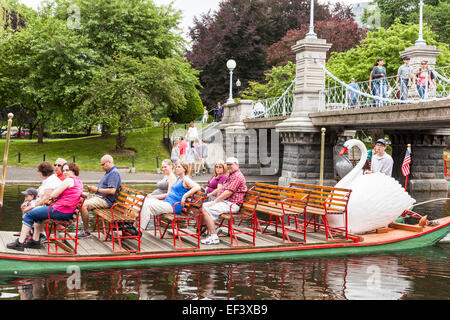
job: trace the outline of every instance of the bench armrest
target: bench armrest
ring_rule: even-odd
[[[52,202],[48,207],[47,211],[48,219],[51,219],[50,214],[50,208],[54,206],[53,205],[57,204],[58,205],[66,207],[78,206],[80,203],[81,201],[81,205],[80,210],[82,206],[83,205],[85,200],[85,196],[83,195],[81,195],[79,200],[77,202],[69,204],[67,203],[60,203]],[[76,208],[74,212],[76,212],[77,208]]]

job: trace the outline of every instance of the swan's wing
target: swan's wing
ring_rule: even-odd
[[[403,211],[411,207],[415,202],[396,180],[381,173],[364,175],[355,180],[352,186],[352,192],[348,206],[348,216],[349,232],[354,233],[360,233],[374,230],[375,229],[385,227],[401,215]]]

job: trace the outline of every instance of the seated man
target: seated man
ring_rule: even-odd
[[[202,218],[207,227],[209,234],[206,238],[201,241],[202,244],[215,244],[219,243],[219,238],[218,238],[215,226],[215,222],[220,215],[226,213],[230,213],[230,205],[232,213],[237,213],[240,209],[239,203],[243,202],[245,195],[247,191],[247,187],[245,178],[239,169],[238,159],[231,157],[226,160],[227,169],[229,173],[228,179],[224,183],[218,192],[215,200],[204,204],[202,210]]]
[[[371,170],[364,173],[374,173],[379,172],[392,177],[393,160],[391,156],[385,152],[387,143],[385,139],[378,139],[375,144],[374,149],[375,154],[372,155],[371,164]]]
[[[87,190],[90,192],[95,192],[95,195],[91,198],[85,201],[81,211],[82,218],[84,229],[78,236],[81,239],[90,237],[92,235],[89,231],[89,211],[95,209],[106,208],[110,208],[113,204],[116,198],[122,182],[120,173],[115,165],[112,156],[108,155],[104,155],[101,159],[101,163],[102,169],[106,172],[97,187],[93,186],[87,185]]]

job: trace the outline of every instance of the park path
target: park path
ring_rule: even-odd
[[[25,168],[9,166],[8,165],[6,175],[6,185],[10,185],[12,184],[17,185],[40,184],[42,180],[39,175],[36,168]],[[156,184],[163,176],[163,174],[159,174],[152,172],[141,172],[131,173],[122,171],[121,173],[122,179],[125,184]],[[80,179],[86,184],[96,184],[100,181],[104,174],[104,171],[80,171]],[[256,182],[278,183],[278,176],[247,176],[246,178],[248,183],[252,184]],[[205,174],[203,175],[194,177],[194,181],[205,184],[211,176],[211,174]],[[2,166],[0,166],[0,170],[2,170]]]

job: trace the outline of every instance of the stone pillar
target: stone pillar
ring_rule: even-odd
[[[224,105],[224,116],[220,126],[223,138],[222,138],[225,157],[236,157],[239,161],[240,170],[246,175],[275,175],[279,174],[281,165],[282,146],[280,144],[279,134],[274,129],[258,129],[246,128],[243,120],[249,118],[252,114],[252,100],[242,100],[241,101]]]
[[[450,129],[444,129],[440,130],[434,130],[426,132],[388,132],[392,145],[392,155],[394,162],[393,175],[404,187],[405,178],[401,172],[401,167],[405,155],[407,144],[411,144],[411,155],[410,174],[408,178],[408,184],[407,188],[408,192],[425,191],[430,192],[447,191],[447,183],[444,177],[443,168],[443,152],[446,146],[446,138],[450,133]]]
[[[290,117],[275,127],[280,136],[284,148],[282,170],[282,175],[279,179],[279,185],[287,185],[291,182],[313,183],[317,185],[319,181],[320,167],[321,135],[320,129],[313,126],[309,113],[317,112],[320,98],[320,91],[325,88],[325,73],[315,61],[325,65],[326,54],[332,44],[326,44],[326,40],[313,38],[306,38],[297,42],[292,48],[296,55],[296,80],[294,92],[294,101],[293,110]],[[332,147],[329,131],[327,132],[325,153],[324,184],[336,183],[333,178]]]
[[[436,59],[438,55],[439,55],[441,51],[437,50],[435,46],[425,45],[416,45],[407,48],[399,54],[403,57],[408,55],[411,59],[409,64],[413,69],[415,73],[421,66],[421,62],[424,60],[428,61],[428,65],[430,69],[435,69]],[[411,87],[410,87],[408,96],[411,98],[417,98],[418,96],[416,85],[415,81]],[[429,91],[429,95],[434,96],[436,91],[434,90],[430,92]]]
[[[442,52],[434,46],[426,45],[420,45],[418,46],[412,46],[405,49],[404,51],[400,52],[401,57],[408,56],[411,58],[409,66],[410,65],[413,69],[415,71],[420,68],[422,60],[428,61],[429,68],[434,69],[436,63],[436,59],[438,55]]]

